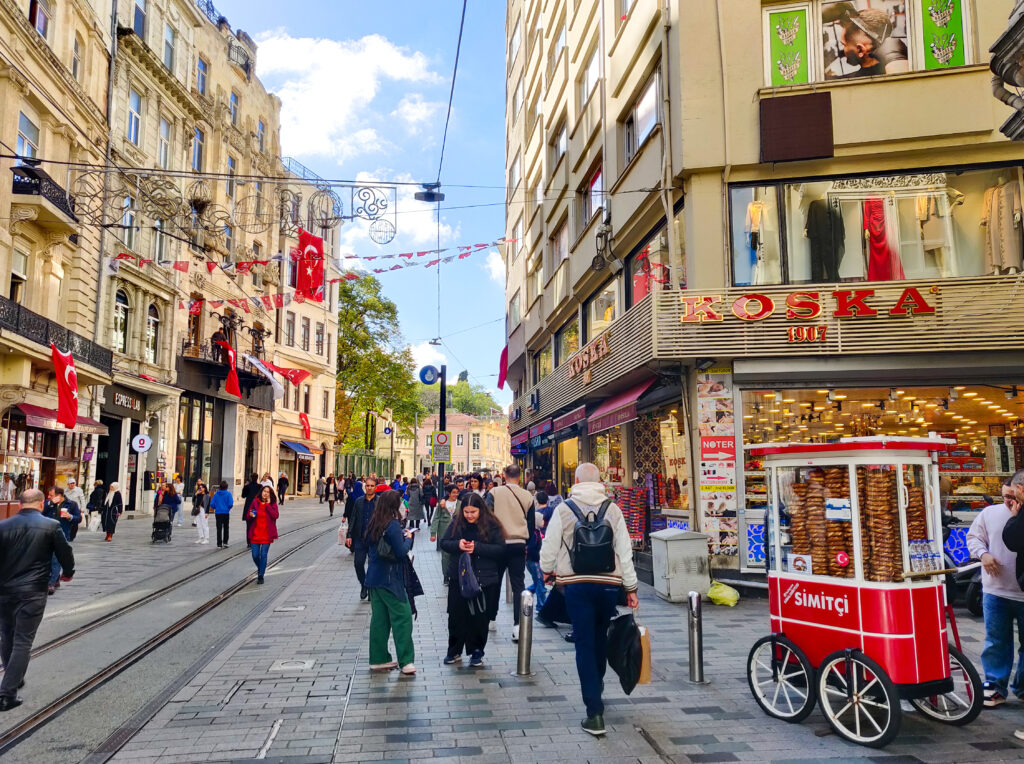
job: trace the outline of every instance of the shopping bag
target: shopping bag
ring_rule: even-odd
[[[734,588],[715,580],[711,585],[708,591],[708,597],[712,603],[719,605],[734,606],[739,602],[739,592]]]
[[[613,617],[609,624],[607,651],[609,665],[619,677],[620,685],[627,695],[631,694],[641,675],[643,658],[641,632],[635,621],[635,616],[631,610]]]
[[[652,662],[650,632],[648,628],[644,626],[638,626],[642,661],[639,676],[637,680],[637,684],[651,684],[651,678]]]
[[[101,530],[102,520],[99,512],[93,512],[91,516],[88,521],[88,530],[93,531],[97,531]]]
[[[345,544],[347,533],[347,526],[344,519],[339,527],[338,534],[338,544],[344,546]]]

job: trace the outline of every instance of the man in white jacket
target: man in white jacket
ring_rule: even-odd
[[[1002,487],[1003,503],[985,507],[974,520],[965,540],[972,558],[982,560],[983,609],[986,635],[984,647],[981,655],[984,677],[985,706],[994,707],[1003,704],[1010,691],[1024,699],[1024,594],[1016,578],[1016,553],[1007,549],[1002,538],[1003,529],[1018,504],[1008,480]],[[1016,672],[1010,682],[1015,652],[1019,654]],[[1015,650],[1014,622],[1017,626],[1020,648]]]
[[[613,529],[615,560],[614,569],[608,573],[583,575],[574,570],[570,554],[573,545],[577,519],[568,505],[563,502],[552,513],[540,553],[540,565],[547,581],[554,579],[556,585],[563,586],[566,605],[573,629],[577,668],[587,715],[581,726],[590,734],[600,736],[605,734],[603,715],[602,685],[607,663],[607,632],[610,620],[615,614],[620,591],[625,588],[628,607],[638,607],[637,581],[628,529],[620,508],[612,501],[606,509],[605,518]],[[607,498],[598,468],[589,462],[578,465],[569,499],[586,518],[596,514]]]

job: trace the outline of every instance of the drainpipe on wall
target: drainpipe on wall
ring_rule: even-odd
[[[670,273],[683,273],[681,281],[686,282],[685,266],[680,255],[678,244],[674,234],[673,217],[673,205],[670,192],[674,175],[672,159],[672,148],[670,84],[670,34],[672,25],[671,20],[671,0],[662,0],[663,32],[661,59],[661,82],[663,102],[663,113],[661,138],[662,146],[662,169],[661,196],[666,222],[666,237],[668,241]]]
[[[730,138],[729,99],[726,51],[724,29],[723,9],[721,0],[716,0],[717,28],[720,56],[720,76],[722,96],[723,156],[724,165],[722,173],[722,221],[723,231],[729,231],[729,210],[728,187],[731,175]],[[723,267],[727,270],[724,283],[729,283],[729,258],[723,260]]]

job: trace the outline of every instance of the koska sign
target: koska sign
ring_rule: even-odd
[[[823,294],[816,291],[801,291],[790,293],[785,300],[786,319],[793,321],[816,321],[827,314],[835,318],[853,318],[878,316],[881,309],[891,316],[908,316],[934,314],[937,310],[925,298],[919,289],[908,286],[891,306],[875,306],[870,302],[877,292],[873,289],[838,290]],[[725,309],[721,295],[680,295],[680,301],[683,307],[682,323],[711,323],[725,321]],[[742,295],[728,306],[733,316],[743,321],[761,321],[773,316],[780,309],[769,295],[758,293],[748,293]],[[931,286],[930,294],[939,294],[939,286]],[[825,305],[830,297],[831,305]]]
[[[582,373],[584,377],[583,382],[587,385],[591,380],[591,371],[592,367],[610,355],[609,342],[610,333],[606,332],[583,348],[569,360],[568,378],[572,379]]]

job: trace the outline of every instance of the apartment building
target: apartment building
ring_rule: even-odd
[[[0,501],[11,500],[16,490],[91,480],[96,438],[107,430],[98,420],[102,387],[112,382],[112,354],[97,332],[98,229],[83,224],[82,209],[90,200],[76,196],[69,163],[102,164],[106,142],[106,105],[110,15],[110,0],[58,4],[39,0],[17,0],[0,8],[0,151],[5,180],[0,186],[0,274],[6,283],[0,302],[0,472],[12,479],[14,490],[0,490]],[[71,432],[56,424],[57,395],[49,343],[74,354],[78,374],[80,409],[78,424]]]
[[[756,0],[577,1],[546,2],[508,2],[507,221],[508,315],[509,375],[516,393],[511,419],[512,447],[535,472],[567,485],[576,460],[595,461],[624,506],[636,544],[644,545],[650,531],[668,525],[705,530],[719,564],[749,571],[763,570],[765,490],[759,463],[743,459],[743,445],[777,440],[818,441],[850,435],[955,433],[959,447],[992,466],[993,475],[948,474],[957,490],[974,502],[1017,466],[1008,445],[1024,419],[1020,390],[1024,359],[1015,349],[1020,333],[1020,150],[998,131],[1011,110],[991,97],[987,48],[1005,28],[1012,0],[913,2],[886,0],[775,2]]]
[[[503,416],[483,417],[456,412],[448,412],[446,419],[446,429],[452,433],[451,462],[446,468],[446,472],[460,474],[482,471],[498,474],[510,461],[510,448],[507,418]],[[417,431],[418,468],[420,472],[434,467],[431,457],[431,436],[438,427],[438,415],[433,414],[420,421]]]

